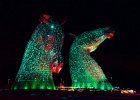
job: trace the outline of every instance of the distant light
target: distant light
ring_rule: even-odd
[[[137,91],[131,90],[121,90],[121,94],[135,94],[136,92]]]

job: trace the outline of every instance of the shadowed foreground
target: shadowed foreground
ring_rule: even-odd
[[[125,95],[120,93],[120,91],[113,91],[115,92],[107,91],[89,91],[85,90],[82,92],[76,91],[72,92],[74,91],[58,91],[60,90],[55,91],[39,90],[18,90],[14,91],[6,90],[2,90],[4,91],[0,91],[0,100],[40,100],[38,99],[43,100],[67,100],[67,99],[69,100],[74,99],[83,100],[87,99],[102,100],[140,100],[140,96],[139,94],[131,95]]]

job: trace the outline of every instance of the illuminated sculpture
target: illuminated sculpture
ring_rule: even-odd
[[[54,90],[56,89],[54,84],[52,74],[53,72],[58,73],[61,69],[63,65],[63,63],[61,53],[61,49],[63,42],[64,35],[62,31],[61,25],[54,19],[48,15],[42,15],[40,20],[41,22],[33,33],[27,45],[23,58],[20,68],[16,77],[15,83],[13,84],[12,89],[49,89]]]
[[[112,90],[113,88],[111,84],[108,81],[101,68],[94,59],[90,56],[90,52],[92,52],[96,50],[97,48],[105,39],[110,38],[112,37],[114,32],[113,31],[111,28],[107,27],[103,28],[101,28],[91,31],[87,31],[76,37],[71,47],[70,52],[69,64],[70,66],[70,71],[72,82],[72,87],[77,88],[90,88],[102,90]]]

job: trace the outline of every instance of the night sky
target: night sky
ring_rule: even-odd
[[[115,30],[115,35],[113,38],[102,43],[95,52],[91,53],[91,55],[99,64],[110,81],[114,86],[127,87],[134,89],[140,90],[140,39],[139,41],[140,33],[140,3],[133,0],[116,0],[118,1],[112,0],[84,0],[86,1],[78,0],[55,0],[57,1],[52,0],[48,1],[32,0],[23,1],[23,2],[19,0],[18,2],[12,0],[8,2],[4,2],[0,3],[0,36],[0,87],[7,84],[7,79],[11,79],[11,83],[15,78],[21,63],[25,48],[34,30],[39,23],[39,18],[42,13],[47,13],[54,17],[61,22],[65,18],[66,22],[62,29],[65,33],[64,45],[62,50],[64,62],[65,63],[62,71],[58,75],[54,74],[54,80],[57,85],[62,77],[66,85],[70,85],[71,81],[70,79],[68,62],[69,50],[73,40],[75,40],[68,33],[72,33],[76,35],[80,34],[85,31],[98,28],[100,27],[109,26],[113,27]],[[109,78],[112,77],[112,80]]]

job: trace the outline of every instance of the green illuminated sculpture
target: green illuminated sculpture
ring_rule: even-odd
[[[42,15],[40,20],[41,22],[37,27],[33,33],[28,43],[24,54],[20,68],[17,75],[14,83],[12,87],[12,89],[16,90],[17,89],[46,89],[55,90],[56,88],[54,84],[52,74],[53,72],[58,73],[61,69],[63,65],[63,63],[61,53],[61,49],[63,42],[64,35],[62,31],[61,24],[60,24],[54,19],[48,15]]]
[[[104,27],[106,28],[101,28],[91,31],[87,31],[78,36],[76,36],[74,41],[71,47],[70,52],[69,64],[70,66],[70,71],[72,82],[72,87],[75,88],[90,88],[102,90],[112,90],[113,88],[111,84],[108,81],[106,77],[101,68],[94,59],[90,56],[90,52],[92,52],[96,50],[97,48],[105,39],[110,38],[113,36],[114,32],[110,27]]]

